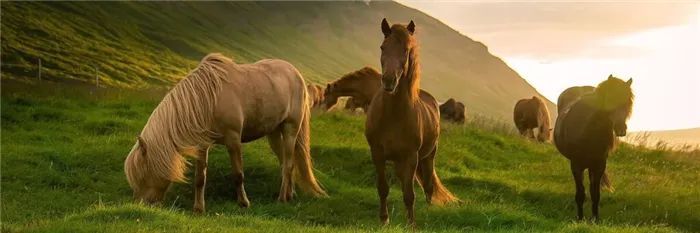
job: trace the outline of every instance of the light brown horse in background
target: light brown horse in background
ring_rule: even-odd
[[[320,107],[323,102],[324,94],[323,96],[324,91],[323,87],[317,84],[308,84],[307,87],[309,103],[312,108]]]
[[[361,108],[366,112],[369,105],[374,96],[380,88],[381,82],[381,74],[374,68],[368,66],[346,74],[337,80],[328,84],[327,85],[324,91],[324,105],[326,109],[330,109],[336,104],[339,97],[346,96],[351,96],[355,108]]]
[[[305,84],[301,75],[293,65],[283,60],[269,59],[250,64],[235,64],[232,60],[216,52],[205,56],[198,66],[169,92],[153,112],[125,161],[124,167],[127,180],[133,191],[133,198],[150,203],[159,203],[172,182],[185,182],[184,172],[188,164],[184,155],[196,156],[195,191],[194,213],[205,212],[204,192],[209,147],[214,143],[226,146],[230,157],[237,196],[237,204],[242,207],[248,207],[250,203],[244,191],[241,144],[266,136],[282,167],[282,180],[278,200],[285,202],[292,199],[294,180],[303,191],[318,197],[327,197],[326,193],[318,184],[313,172],[310,151],[309,108]]]
[[[615,132],[615,125],[624,124],[629,118],[633,108],[634,96],[631,86],[632,82],[631,78],[626,82],[611,75],[606,80],[602,82],[592,91],[585,94],[573,103],[564,108],[557,119],[554,132],[554,143],[559,152],[570,161],[570,165],[576,186],[576,193],[575,197],[577,208],[578,219],[583,220],[583,206],[586,196],[583,181],[583,172],[588,168],[592,205],[592,212],[595,219],[599,219],[599,204],[601,187],[608,190],[613,191],[614,189],[606,171],[607,158],[614,149],[616,142],[616,135],[626,135],[626,130],[622,132]]]
[[[373,97],[367,113],[365,135],[370,147],[372,158],[376,168],[377,178],[377,186],[380,202],[380,221],[386,225],[389,221],[387,202],[389,187],[385,174],[386,161],[394,161],[397,177],[401,180],[404,201],[409,225],[415,230],[416,226],[414,205],[415,201],[414,180],[417,178],[424,191],[427,203],[441,205],[460,201],[440,182],[434,167],[440,129],[440,117],[437,100],[427,92],[420,90],[420,73],[418,47],[414,37],[415,25],[412,20],[407,26],[396,24],[390,27],[385,18],[380,25],[385,38],[381,46],[381,62],[382,66],[381,91]]]
[[[525,136],[527,138],[536,138],[532,129],[538,129],[538,133],[536,139],[540,142],[548,142],[551,138],[551,121],[549,112],[545,102],[540,98],[534,95],[532,98],[519,100],[514,107],[514,122],[521,135]]]

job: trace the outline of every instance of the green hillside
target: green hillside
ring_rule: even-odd
[[[391,227],[380,228],[378,218],[379,205],[375,185],[375,171],[364,136],[364,117],[339,114],[313,114],[312,119],[311,150],[317,177],[330,195],[330,199],[314,199],[302,194],[289,204],[278,203],[276,199],[280,181],[279,165],[264,139],[243,146],[246,189],[253,205],[246,211],[236,206],[230,166],[224,147],[218,146],[210,151],[206,192],[207,215],[199,218],[191,214],[194,192],[193,184],[177,184],[170,189],[162,206],[153,208],[130,204],[131,191],[123,174],[123,162],[151,112],[165,94],[156,90],[135,91],[115,89],[97,90],[93,88],[62,85],[28,85],[3,79],[1,102],[2,188],[0,214],[2,232],[334,232],[402,232],[406,223],[400,188],[392,172],[387,172],[393,185],[389,195]],[[442,208],[426,206],[422,191],[416,186],[416,205],[418,227],[425,232],[463,232],[469,230],[477,232],[698,232],[700,193],[698,154],[682,154],[659,150],[634,148],[625,144],[611,155],[608,166],[617,192],[602,194],[601,213],[604,223],[575,222],[574,185],[567,160],[560,155],[553,146],[526,141],[514,135],[512,125],[475,118],[468,126],[443,124],[436,164],[438,173],[447,187],[465,201],[464,205]],[[590,202],[586,202],[586,216],[590,216]]]
[[[184,75],[208,52],[222,52],[240,62],[251,62],[265,58],[278,58],[288,60],[300,69],[305,78],[311,82],[324,83],[367,65],[379,68],[380,21],[385,16],[393,23],[406,23],[412,19],[417,23],[419,40],[422,48],[423,87],[442,101],[452,97],[465,102],[470,112],[512,119],[512,108],[518,99],[540,94],[501,60],[490,53],[485,45],[460,34],[430,16],[394,2],[269,2],[265,1],[251,2],[5,2],[1,4],[2,16],[2,79],[38,80],[38,58],[42,61],[41,80],[72,81],[95,83],[95,66],[102,84],[120,87],[140,87],[148,85],[172,85]]]

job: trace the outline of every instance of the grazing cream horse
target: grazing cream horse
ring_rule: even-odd
[[[188,164],[185,155],[194,156],[196,160],[194,213],[201,213],[205,211],[204,193],[208,153],[212,144],[219,144],[227,147],[232,167],[237,196],[237,204],[241,207],[248,207],[250,203],[244,190],[241,143],[250,142],[266,136],[282,167],[282,181],[278,199],[284,203],[292,198],[294,180],[304,192],[317,197],[327,197],[325,191],[320,187],[313,173],[310,151],[309,109],[306,85],[301,75],[293,65],[283,60],[269,59],[250,64],[236,64],[229,58],[217,53],[207,54],[194,70],[170,91],[152,113],[138,139],[125,161],[125,173],[129,184],[133,190],[133,198],[150,203],[160,203],[171,182],[187,182],[184,173]]]

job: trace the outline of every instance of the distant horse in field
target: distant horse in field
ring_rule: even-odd
[[[323,99],[324,95],[323,94],[324,92],[323,87],[317,84],[308,84],[307,87],[308,94],[310,106],[313,108],[321,106]]]
[[[371,100],[380,88],[381,82],[381,74],[375,69],[371,67],[362,67],[364,68],[345,74],[339,79],[327,85],[324,91],[324,104],[326,109],[329,109],[337,103],[337,99],[342,96],[352,96],[352,104],[357,108],[361,108],[366,112]]]
[[[133,198],[150,203],[159,203],[172,182],[187,182],[184,173],[189,163],[184,156],[188,155],[196,158],[194,213],[205,212],[204,192],[209,147],[214,144],[226,145],[230,157],[237,196],[237,205],[248,208],[249,202],[243,184],[242,144],[267,136],[270,146],[280,161],[282,180],[278,201],[286,202],[292,198],[294,181],[305,192],[318,197],[327,197],[325,191],[319,186],[313,173],[310,151],[309,108],[305,84],[301,75],[293,65],[283,60],[268,59],[249,64],[236,64],[229,58],[217,53],[212,53],[203,58],[199,65],[174,87],[154,110],[125,161],[124,167],[127,180],[133,191]]]
[[[529,99],[522,99],[517,102],[514,108],[514,122],[521,135],[522,135],[528,138],[535,138],[533,129],[537,128],[539,132],[536,139],[540,142],[546,142],[550,140],[552,131],[549,112],[545,102],[540,97],[534,96]]]
[[[616,143],[616,135],[626,135],[626,130],[622,132],[615,132],[615,125],[624,124],[629,118],[633,109],[634,96],[631,86],[632,82],[631,78],[626,82],[611,75],[606,80],[602,82],[591,92],[586,93],[562,111],[557,119],[554,132],[554,143],[559,152],[570,161],[570,165],[576,185],[576,193],[575,198],[577,205],[578,220],[583,220],[583,206],[586,196],[583,181],[583,172],[588,168],[592,206],[592,212],[595,219],[599,218],[599,204],[601,187],[606,190],[615,191],[606,172],[607,158],[614,148]]]
[[[582,96],[587,93],[593,91],[595,87],[591,86],[574,86],[568,88],[562,92],[558,98],[557,102],[557,106],[558,114],[561,114],[564,109],[568,109],[568,106],[578,100]]]
[[[427,92],[420,90],[420,74],[418,46],[414,37],[415,25],[412,20],[407,26],[396,24],[390,27],[387,21],[383,19],[381,26],[384,38],[381,48],[381,62],[382,66],[381,91],[375,95],[370,104],[367,114],[365,135],[370,147],[372,158],[376,168],[377,178],[377,186],[380,202],[380,221],[386,225],[389,221],[387,202],[389,187],[385,174],[386,161],[394,161],[396,173],[402,184],[403,198],[406,209],[408,222],[412,228],[416,229],[414,202],[415,204],[414,181],[417,177],[419,183],[422,187],[428,204],[442,205],[461,201],[448,190],[441,183],[434,168],[440,130],[440,116],[437,102],[433,96]]]
[[[466,108],[462,102],[455,101],[452,97],[444,103],[439,106],[440,115],[445,119],[457,123],[464,124],[466,121]]]

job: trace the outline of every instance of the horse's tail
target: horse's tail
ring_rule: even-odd
[[[296,139],[294,151],[294,167],[293,174],[294,180],[303,191],[317,197],[329,197],[326,193],[319,185],[313,173],[313,170],[310,152],[310,108],[308,103],[306,102],[308,93],[304,86],[304,98],[305,104],[302,104],[302,119],[300,128]]]
[[[431,199],[431,204],[434,204],[438,206],[442,206],[453,203],[461,203],[462,201],[460,200],[445,187],[440,180],[437,175],[436,170],[433,170],[432,178],[433,188],[433,193]],[[424,163],[418,163],[418,170],[426,169],[422,166],[431,166]],[[417,179],[420,185],[423,186],[424,180],[423,182],[421,175],[417,175]]]
[[[611,193],[614,192],[615,188],[614,188],[607,172],[608,171],[605,171],[601,179],[601,189],[611,192]]]

